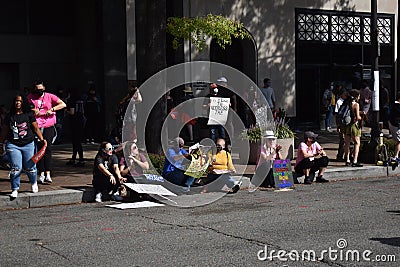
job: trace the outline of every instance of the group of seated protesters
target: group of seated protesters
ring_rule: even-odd
[[[144,171],[149,169],[149,164],[144,154],[141,153],[135,142],[126,142],[124,145],[124,154],[119,159],[114,151],[112,144],[108,142],[102,142],[94,160],[93,177],[92,182],[96,192],[95,202],[101,202],[105,199],[120,201],[124,199],[118,194],[122,184],[126,182],[130,183],[135,182],[135,178],[142,176]],[[232,162],[231,154],[224,150],[225,146],[225,139],[218,139],[216,143],[216,153],[213,157],[209,168],[207,178],[205,179],[206,183],[212,183],[220,188],[220,189],[229,193],[236,193],[240,188],[240,184],[233,179],[230,174],[236,172]],[[183,148],[184,142],[182,138],[178,137],[172,141],[167,151],[162,176],[168,181],[179,186],[183,186],[183,191],[188,192],[196,179],[185,174],[184,159],[190,159],[189,153]],[[205,193],[206,187],[203,191]]]

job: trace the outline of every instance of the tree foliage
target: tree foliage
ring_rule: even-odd
[[[206,46],[206,39],[209,37],[216,40],[216,42],[221,48],[225,49],[226,45],[230,45],[232,42],[232,37],[242,39],[246,38],[251,39],[250,34],[245,29],[242,23],[230,19],[219,15],[208,14],[206,17],[197,17],[193,18],[179,17],[169,17],[167,20],[167,32],[174,36],[173,43],[173,48],[176,49],[180,46],[180,42],[182,39],[191,41],[194,46],[200,51]]]

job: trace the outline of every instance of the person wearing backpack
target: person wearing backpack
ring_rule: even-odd
[[[345,127],[344,131],[345,135],[345,152],[346,166],[357,167],[362,167],[363,165],[358,162],[358,157],[360,145],[361,127],[360,123],[362,119],[361,114],[365,114],[366,112],[360,111],[360,107],[358,102],[360,99],[360,91],[356,89],[353,89],[349,91],[351,103],[351,123]],[[350,143],[352,139],[354,144],[354,148],[353,163],[350,162]]]
[[[344,132],[345,128],[343,124],[341,122],[342,118],[340,117],[338,113],[340,108],[342,104],[346,101],[346,105],[348,101],[348,92],[346,88],[340,87],[339,91],[338,92],[339,97],[336,103],[334,112],[336,120],[337,130],[339,137],[339,143],[338,150],[336,158],[337,161],[344,161],[344,148],[345,144],[344,137]]]

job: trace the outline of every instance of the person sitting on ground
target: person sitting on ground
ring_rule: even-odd
[[[351,114],[352,122],[345,127],[345,152],[346,166],[357,167],[362,167],[363,165],[358,162],[358,157],[360,145],[361,129],[361,123],[362,119],[361,115],[366,115],[366,111],[360,111],[360,107],[358,102],[360,99],[360,91],[356,89],[352,89],[349,94],[351,98]],[[354,144],[353,159],[353,163],[350,162],[350,145],[351,139]]]
[[[322,183],[328,182],[328,180],[324,179],[323,175],[328,165],[329,160],[325,152],[321,146],[316,140],[318,135],[311,131],[306,131],[304,134],[304,142],[301,142],[298,149],[295,167],[295,172],[300,175],[305,175],[304,184],[312,184],[315,175],[311,176],[311,175],[318,171],[318,175],[315,182]],[[321,158],[315,158],[319,156]]]
[[[212,182],[217,181],[216,185],[217,185],[219,190],[221,187],[221,189],[230,193],[236,193],[240,188],[240,183],[236,182],[229,173],[236,173],[236,170],[232,162],[231,154],[225,150],[226,146],[225,145],[225,140],[220,138],[221,139],[217,139],[216,144],[217,153],[213,158],[212,164],[211,164],[207,178],[207,182],[208,184]],[[204,193],[207,189],[205,187]]]
[[[184,158],[191,158],[187,151],[183,149],[184,141],[180,136],[171,141],[171,147],[167,151],[164,164],[162,175],[165,179],[174,184],[181,186],[185,185],[187,187],[182,191],[189,192],[190,190],[190,186],[194,183],[195,178],[189,176],[184,174],[185,173]]]
[[[263,143],[261,146],[260,157],[256,169],[255,175],[252,179],[252,185],[260,185],[261,188],[272,188],[275,186],[272,167],[273,167],[273,161],[277,159],[282,159],[281,151],[281,146],[276,144],[276,138],[274,135],[273,131],[266,131],[263,137]]]
[[[93,175],[93,179],[92,183],[96,191],[96,196],[95,201],[100,202],[108,196],[113,200],[118,201],[122,201],[122,197],[118,195],[118,189],[120,186],[121,181],[127,180],[121,176],[118,165],[118,161],[117,157],[113,152],[113,146],[108,142],[101,142],[99,149],[94,161]]]
[[[143,171],[149,169],[149,164],[146,159],[146,158],[139,150],[135,142],[127,142],[124,147],[125,152],[128,157],[127,161],[123,155],[120,160],[120,172],[122,177],[126,178],[128,183],[135,183],[135,179],[143,175]]]

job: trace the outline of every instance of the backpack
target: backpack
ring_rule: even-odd
[[[345,100],[339,108],[337,113],[336,118],[338,126],[346,126],[351,124],[353,120],[352,119],[351,101],[349,98]]]

